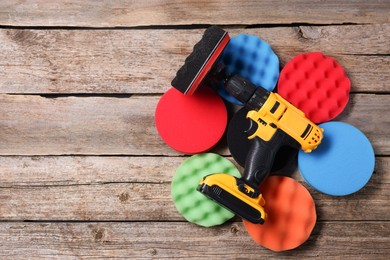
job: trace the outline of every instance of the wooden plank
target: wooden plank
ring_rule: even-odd
[[[1,170],[0,175],[0,220],[10,220],[14,221],[27,220],[67,220],[164,221],[184,221],[183,217],[177,212],[170,196],[170,182],[175,171],[185,158],[170,157],[163,158],[149,157],[145,158],[121,157],[0,157]],[[353,195],[345,197],[331,197],[315,191],[304,182],[297,171],[289,175],[305,184],[315,200],[319,220],[390,220],[389,210],[390,206],[390,157],[378,157],[373,177],[363,189]]]
[[[170,183],[174,172],[179,166],[188,156],[182,157],[154,157],[150,156],[146,157],[110,156],[0,156],[0,188],[24,187],[35,186],[56,186],[99,185],[121,183],[142,183],[157,184]],[[381,176],[390,171],[390,157],[377,157],[376,160],[375,172]],[[296,163],[291,163],[282,171],[276,173],[282,175],[288,172],[295,172],[291,175],[301,180],[299,173],[295,171]],[[237,165],[232,157],[225,157],[232,162],[242,171],[243,169]],[[378,180],[381,184],[388,182],[380,176]]]
[[[19,95],[7,95],[1,94],[0,102],[0,155],[58,155],[73,154],[96,155],[181,155],[165,144],[159,136],[155,127],[154,118],[154,112],[160,96],[132,96],[128,98],[96,97],[75,97],[47,98],[39,96]],[[390,155],[390,141],[387,128],[390,122],[390,114],[382,112],[384,107],[389,103],[389,96],[385,95],[359,94],[353,94],[347,108],[338,120],[353,124],[366,134],[372,143],[377,155]],[[222,154],[228,154],[224,139],[213,151]]]
[[[186,223],[0,223],[0,254],[1,258],[19,259],[28,256],[50,258],[100,258],[107,257],[112,258],[151,259],[179,258],[194,259],[206,258],[231,259],[259,259],[259,256],[273,259],[288,258],[309,258],[324,257],[338,260],[342,256],[346,259],[387,259],[390,252],[390,222],[326,222],[317,224],[308,241],[296,249],[284,252],[273,252],[258,245],[251,240],[242,223],[232,223],[216,228],[204,228]]]
[[[0,188],[39,186],[59,186],[82,185],[99,185],[114,183],[170,183],[174,170],[188,157],[154,157],[100,156],[15,156],[0,157]]]
[[[128,0],[116,1],[77,1],[71,0],[63,1],[58,0],[48,2],[44,1],[0,2],[0,25],[23,26],[66,26],[107,27],[130,26],[169,25],[216,24],[274,24],[307,23],[327,24],[336,23],[385,23],[390,21],[388,14],[390,9],[388,0],[382,1],[370,1],[358,0],[343,2],[334,0],[317,2],[306,0],[298,0],[293,2],[257,1],[225,1],[221,0],[203,1],[188,0],[184,1],[166,0],[132,1]]]
[[[170,87],[170,83],[176,72],[205,30],[30,30],[0,29],[0,93],[163,93]],[[381,25],[319,26],[282,27],[250,29],[228,29],[231,36],[243,33],[257,35],[269,42],[279,56],[283,64],[299,53],[316,51],[321,51],[337,60],[346,70],[352,82],[352,91],[365,92],[389,92],[390,74],[388,68],[390,64],[390,23]]]

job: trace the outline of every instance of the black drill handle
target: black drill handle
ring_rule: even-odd
[[[264,181],[271,171],[276,154],[282,146],[286,145],[298,148],[300,147],[299,143],[280,129],[277,129],[275,133],[269,141],[265,141],[258,137],[254,137],[251,141],[251,147],[249,151],[246,159],[244,172],[242,178],[244,182],[256,190],[258,190],[259,185]]]

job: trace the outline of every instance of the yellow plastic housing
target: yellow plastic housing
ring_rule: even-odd
[[[248,112],[247,117],[257,123],[258,127],[254,134],[248,137],[250,139],[258,137],[265,141],[269,141],[275,133],[277,129],[281,129],[290,136],[300,143],[301,149],[305,152],[310,152],[315,149],[321,143],[323,136],[323,129],[310,121],[303,112],[295,107],[279,95],[271,92],[268,98],[259,111],[252,110]]]

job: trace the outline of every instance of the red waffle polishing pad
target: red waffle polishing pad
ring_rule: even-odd
[[[309,119],[315,123],[320,123],[328,121],[334,118],[342,112],[349,100],[350,82],[342,66],[337,63],[334,59],[326,56],[319,52],[300,54],[287,63],[281,72],[278,84],[278,93],[285,99],[304,112]]]
[[[313,229],[316,222],[316,213],[314,201],[307,189],[292,178],[279,176],[270,176],[261,184],[260,189],[266,202],[265,207],[268,216],[264,224],[254,224],[244,220],[244,225],[251,237],[259,244],[273,251],[283,251],[292,249],[297,247],[306,241],[309,237]]]
[[[226,128],[227,122],[227,111],[224,103],[220,96],[208,87],[201,87],[192,95],[185,95],[174,88],[169,89],[161,98],[157,106],[155,114],[155,121],[157,129],[161,137],[170,147],[180,152],[187,154],[194,154],[206,151],[213,147],[221,138]]]

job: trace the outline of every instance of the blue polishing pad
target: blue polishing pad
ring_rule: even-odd
[[[241,34],[235,37],[232,37],[225,49],[220,58],[222,62],[226,67],[228,73],[232,73],[237,74],[247,79],[257,86],[261,86],[271,92],[275,87],[279,76],[279,60],[268,43],[256,36]],[[233,97],[224,89],[223,84],[219,84],[211,86],[217,89],[217,91],[225,100],[238,105],[243,105],[242,103]]]
[[[320,125],[324,130],[324,138],[316,150],[310,153],[299,152],[298,159],[298,167],[301,174],[308,184],[317,190],[328,195],[339,196],[347,195],[355,192],[361,189],[369,180],[374,170],[375,158],[374,151],[371,144],[365,135],[354,126],[340,122],[328,122]]]

